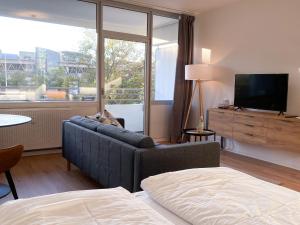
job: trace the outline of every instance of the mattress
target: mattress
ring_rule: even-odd
[[[140,200],[149,206],[154,210],[165,218],[169,221],[176,225],[191,225],[191,224],[187,222],[162,206],[158,203],[153,200],[146,192],[142,191],[143,192],[138,192],[133,194],[135,197],[136,198]]]

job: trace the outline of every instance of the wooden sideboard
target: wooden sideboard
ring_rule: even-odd
[[[208,109],[208,128],[216,132],[219,136],[233,139],[240,142],[263,146],[273,148],[296,151],[300,151],[300,120],[295,118],[287,118],[271,113],[256,112],[250,111],[237,111],[221,109]]]

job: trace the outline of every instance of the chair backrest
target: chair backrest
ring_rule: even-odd
[[[5,149],[0,150],[0,173],[2,173],[10,169],[16,165],[21,158],[24,148],[22,145],[19,145]]]

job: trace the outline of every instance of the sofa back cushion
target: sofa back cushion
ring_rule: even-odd
[[[70,118],[70,122],[71,122],[77,125],[81,126],[90,130],[97,131],[97,128],[100,124],[100,122],[87,118],[80,116],[74,116]]]
[[[141,134],[129,131],[125,129],[110,125],[106,125],[100,124],[97,128],[97,132],[101,133],[102,134],[113,138],[118,140],[129,144],[138,148],[153,148],[155,145],[152,138],[148,136]]]

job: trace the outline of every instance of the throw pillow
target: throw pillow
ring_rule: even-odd
[[[105,109],[103,113],[101,114],[99,111],[97,114],[90,116],[86,116],[87,118],[95,120],[107,125],[111,125],[116,126],[122,128],[122,126],[118,121],[110,112]]]

